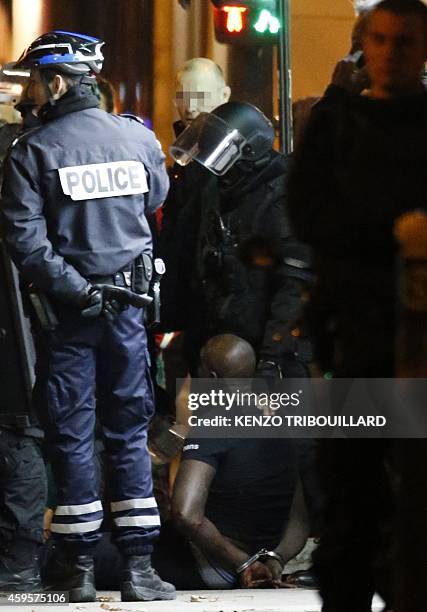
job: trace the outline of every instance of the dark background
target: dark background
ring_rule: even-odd
[[[62,29],[99,37],[107,42],[104,48],[105,62],[102,75],[111,81],[119,94],[121,111],[131,111],[150,118],[152,109],[152,86],[153,76],[152,72],[153,24],[153,0],[44,0],[43,30]],[[11,16],[12,0],[0,0]]]
[[[152,0],[78,0],[47,0],[46,29],[63,29],[90,34],[99,37],[107,42],[104,48],[105,60],[103,76],[111,81],[120,94],[121,111],[131,111],[150,118],[152,109],[152,93],[153,4]]]

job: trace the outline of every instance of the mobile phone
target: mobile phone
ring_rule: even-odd
[[[361,69],[365,66],[365,60],[364,55],[362,49],[351,54],[349,57],[355,64],[356,68],[360,70]]]

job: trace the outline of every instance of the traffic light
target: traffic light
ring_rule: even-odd
[[[246,45],[258,45],[276,43],[281,25],[277,0],[212,0],[214,7],[215,32],[216,38],[219,42]]]

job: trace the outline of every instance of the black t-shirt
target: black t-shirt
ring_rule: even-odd
[[[274,548],[278,543],[288,518],[297,480],[297,466],[294,448],[291,440],[281,439],[192,439],[187,440],[184,450],[183,460],[198,460],[213,466],[217,471],[212,483],[206,506],[205,513],[223,535],[239,541],[248,546],[248,552],[256,552],[260,547]]]

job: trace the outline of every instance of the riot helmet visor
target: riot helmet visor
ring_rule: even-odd
[[[180,135],[170,147],[170,152],[175,161],[182,166],[188,165],[191,161],[195,160],[213,173],[220,176],[225,174],[241,156],[247,141],[238,130],[230,126],[221,118],[213,114],[201,113]]]

